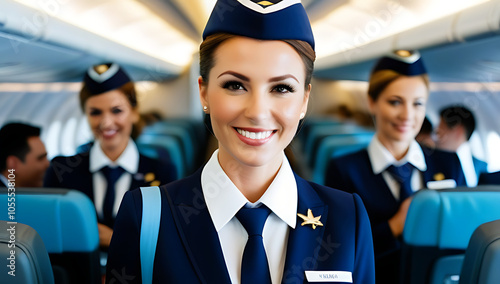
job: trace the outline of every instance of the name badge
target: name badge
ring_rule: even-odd
[[[427,182],[427,188],[430,189],[434,190],[451,188],[455,188],[457,185],[455,180],[451,179],[444,179],[446,180],[435,181],[431,181]]]
[[[352,283],[352,273],[347,271],[305,271],[306,278],[308,282],[343,282]]]

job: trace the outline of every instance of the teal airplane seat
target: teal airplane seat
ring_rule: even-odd
[[[401,283],[411,284],[436,283],[457,283],[461,270],[464,254],[473,231],[482,224],[493,220],[500,219],[500,186],[480,186],[475,188],[462,187],[437,191],[433,190],[421,190],[414,196],[408,212],[403,233],[401,271]]]
[[[28,225],[38,232],[49,255],[54,275],[55,283],[98,283],[101,277],[99,259],[99,239],[97,225],[97,219],[94,205],[86,195],[75,190],[44,188],[15,188],[15,212],[8,207],[7,196],[7,190],[0,194],[5,202],[0,203],[0,220],[13,221]],[[9,210],[16,214],[8,214]]]

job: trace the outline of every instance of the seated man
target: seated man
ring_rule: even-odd
[[[7,187],[9,180],[9,173],[15,176],[11,181],[15,183],[15,187],[42,187],[45,172],[49,165],[47,157],[47,153],[44,145],[40,138],[40,128],[21,123],[10,123],[3,126],[0,130],[0,187]]]
[[[462,106],[451,106],[441,110],[440,115],[440,122],[436,132],[437,136],[436,146],[440,149],[449,151],[456,152],[459,158],[466,179],[467,187],[476,186],[478,183],[478,178],[481,173],[487,172],[487,164],[473,156],[468,142],[474,131],[476,123],[474,116],[470,110]]]

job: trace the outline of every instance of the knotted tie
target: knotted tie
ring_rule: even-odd
[[[259,284],[271,283],[270,271],[266,254],[264,247],[262,234],[263,228],[270,211],[266,206],[263,205],[258,208],[243,208],[235,215],[248,233],[248,239],[243,253],[241,271],[241,283],[244,284],[260,283]]]
[[[101,171],[107,179],[107,187],[104,200],[103,207],[103,213],[104,221],[103,223],[107,225],[112,227],[114,221],[113,214],[113,210],[115,198],[115,184],[121,175],[125,172],[123,168],[119,167],[113,167],[106,166],[101,169]]]
[[[409,197],[413,192],[411,188],[411,178],[413,170],[414,167],[409,163],[400,166],[396,166],[392,165],[387,168],[387,170],[394,178],[400,185],[400,201],[402,201]]]

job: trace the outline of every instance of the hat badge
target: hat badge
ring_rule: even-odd
[[[282,1],[282,0],[267,1],[253,0],[251,1],[263,7],[264,8],[274,5]]]

